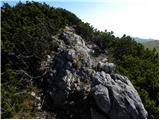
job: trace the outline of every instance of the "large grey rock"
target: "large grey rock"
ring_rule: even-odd
[[[85,46],[85,44],[84,40],[81,38],[82,37],[74,33],[69,31],[64,31],[66,32],[63,32],[61,36],[64,40],[65,43],[69,45],[78,45]]]
[[[98,69],[103,71],[107,73],[111,73],[115,71],[115,65],[113,63],[103,62],[100,61],[98,64]]]
[[[107,74],[103,71],[99,72],[95,72],[97,73],[93,74],[92,79],[92,83],[91,84],[93,88],[95,85],[101,84],[105,86],[106,85],[113,84],[114,85],[115,84],[114,79],[113,81],[110,75],[111,74]]]
[[[85,71],[90,68],[91,62],[89,53],[90,49],[86,46],[84,41],[81,37],[74,33],[74,29],[69,29],[71,28],[67,27],[65,32],[62,33],[62,42],[57,38],[53,36],[52,38],[59,43],[60,43],[57,53],[55,53],[54,58],[52,61],[52,71],[56,71],[51,77],[48,73],[45,78],[47,83],[47,91],[46,98],[49,98],[53,106],[53,108],[56,107],[62,108],[65,104],[69,104],[70,102],[70,98],[69,96],[76,93],[76,92],[81,93],[81,91],[84,95],[84,99],[86,99],[88,94],[89,94],[91,88],[90,87],[89,78]],[[93,71],[92,70],[92,69],[88,71],[89,72]],[[48,59],[51,59],[50,55]]]
[[[96,102],[96,103],[100,109],[106,113],[108,113],[110,111],[111,107],[111,103],[109,95],[109,93],[108,89],[104,86],[100,84],[96,85],[96,86],[92,88],[93,96]]]
[[[83,116],[84,114],[86,118],[90,118],[90,114],[93,118],[113,118],[117,119],[117,118],[121,119],[128,118],[147,118],[147,113],[137,92],[134,88],[131,82],[126,77],[116,74],[115,73],[115,65],[112,63],[108,63],[108,60],[106,56],[94,57],[92,47],[88,48],[84,41],[79,35],[75,34],[75,30],[67,26],[66,29],[61,35],[61,37],[52,36],[52,37],[59,47],[56,52],[51,55],[46,56],[46,61],[43,61],[41,66],[42,70],[48,70],[47,74],[45,75],[43,79],[45,86],[45,97],[49,102],[48,107],[61,109],[67,113],[67,114],[71,112],[71,117],[75,111],[75,115],[81,114]],[[92,99],[95,106],[90,105]],[[92,93],[90,99],[90,93]]]
[[[136,119],[143,118],[147,118],[147,112],[144,107],[140,98],[137,92],[131,83],[127,78],[120,75],[116,75],[116,80],[113,80],[110,76],[109,74],[104,74],[104,72],[97,72],[93,77],[92,87],[93,97],[94,98],[96,102],[98,107],[106,114],[110,117],[109,118],[115,119],[119,118],[120,119],[124,118],[129,119],[133,118]],[[101,100],[98,99],[101,98]]]

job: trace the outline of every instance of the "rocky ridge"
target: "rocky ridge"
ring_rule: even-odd
[[[132,84],[127,77],[115,73],[116,67],[114,63],[109,63],[106,56],[105,58],[95,57],[95,52],[92,46],[86,43],[80,36],[76,34],[74,29],[71,27],[66,27],[60,35],[54,36],[52,37],[53,43],[58,45],[57,50],[48,55],[46,60],[42,62],[41,67],[42,71],[47,69],[47,73],[42,80],[44,93],[43,98],[42,109],[53,111],[57,114],[56,118],[110,118],[114,119],[118,118],[120,119],[129,118],[127,119],[136,118],[134,119],[143,118],[147,118],[147,112],[144,107],[142,102],[137,92]]]

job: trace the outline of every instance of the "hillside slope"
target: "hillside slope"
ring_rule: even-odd
[[[155,41],[151,41],[145,42],[143,43],[144,47],[149,49],[152,50],[155,48],[158,53],[159,51],[159,41],[157,40],[153,40]]]
[[[13,7],[5,3],[1,9],[2,20],[1,21],[1,55],[2,59],[1,66],[1,94],[2,98],[1,109],[1,114],[2,118],[92,118],[119,118],[146,118],[148,113],[148,118],[159,118],[159,67],[158,53],[152,50],[146,50],[143,45],[136,42],[129,36],[124,35],[124,36],[120,38],[114,36],[113,32],[103,32],[96,29],[88,23],[85,23],[72,13],[64,9],[51,7],[44,3],[32,2],[20,3]]]
[[[137,37],[134,37],[135,41],[139,43],[143,43],[151,41],[155,41],[155,39],[145,39]]]

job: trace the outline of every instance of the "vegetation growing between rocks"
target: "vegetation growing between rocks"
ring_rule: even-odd
[[[131,81],[138,92],[149,115],[148,118],[158,118],[159,114],[159,80],[159,66],[158,53],[154,50],[145,49],[143,45],[134,41],[131,37],[125,35],[120,38],[114,36],[113,32],[102,32],[95,29],[87,23],[83,22],[72,13],[66,10],[58,8],[51,7],[44,3],[44,4],[39,3],[35,2],[26,2],[25,4],[19,3],[15,6],[10,6],[6,3],[2,6],[1,11],[2,19],[1,23],[2,28],[1,30],[2,34],[1,51],[2,60],[1,67],[1,73],[2,81],[1,79],[2,101],[2,118],[15,118],[15,113],[26,112],[25,107],[23,103],[27,100],[32,102],[32,100],[27,91],[32,87],[37,85],[37,79],[46,71],[40,71],[40,63],[46,55],[50,54],[53,49],[54,44],[52,44],[52,36],[58,34],[66,25],[73,26],[77,34],[79,34],[86,42],[90,43],[94,43],[98,45],[100,53],[108,55],[114,64],[115,63],[117,66],[117,72],[128,77]],[[30,113],[33,109],[29,109],[24,117],[25,118],[31,118]],[[22,117],[18,116],[18,118],[24,118]]]

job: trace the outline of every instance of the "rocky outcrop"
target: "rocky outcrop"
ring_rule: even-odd
[[[47,63],[45,63],[48,67],[47,66],[48,72],[44,77],[42,81],[44,86],[44,101],[43,106],[48,109],[52,111],[57,111],[55,110],[63,111],[67,111],[59,118],[121,118],[147,118],[147,113],[137,92],[127,77],[122,76],[115,73],[115,65],[112,63],[108,63],[107,59],[103,59],[99,60],[98,58],[92,56],[95,54],[93,49],[86,47],[88,46],[80,36],[75,33],[74,29],[70,27],[66,27],[64,31],[57,37],[53,36],[54,43],[58,43],[58,47],[56,53],[55,51],[52,55],[48,55]],[[43,61],[42,68],[46,68]]]
[[[93,86],[91,90],[96,103],[103,113],[108,115],[110,117],[108,118],[115,119],[117,118],[122,119],[130,119],[135,118],[133,119],[144,118],[142,119],[147,118],[147,113],[137,92],[131,83],[127,78],[120,75],[115,74],[115,79],[111,79],[113,78],[108,73],[104,73],[102,70],[101,72],[97,72],[93,77]]]

